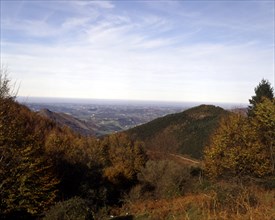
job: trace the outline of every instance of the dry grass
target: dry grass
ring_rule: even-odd
[[[112,210],[113,214],[118,215],[123,215],[126,213],[133,215],[135,220],[171,220],[175,219],[184,220],[220,220],[224,219],[249,220],[275,220],[275,191],[265,191],[255,187],[243,190],[238,196],[232,198],[223,198],[214,190],[209,192],[189,195],[172,199],[151,200],[139,201],[132,203],[129,202],[121,208]],[[251,191],[255,200],[251,201]]]

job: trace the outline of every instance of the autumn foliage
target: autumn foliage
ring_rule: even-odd
[[[206,125],[215,125],[220,116],[216,117],[210,113],[214,110],[221,115],[227,115],[221,120],[218,128],[212,137],[209,145],[204,152],[204,167],[193,167],[187,166],[177,160],[173,160],[169,150],[174,150],[179,146],[175,135],[171,136],[173,132],[173,126],[158,135],[154,134],[161,124],[161,120],[148,126],[157,129],[151,131],[153,136],[152,142],[163,150],[164,160],[149,160],[143,142],[137,141],[124,133],[115,134],[99,138],[89,137],[84,137],[72,131],[38,115],[16,101],[10,90],[8,78],[1,75],[0,88],[0,219],[9,219],[107,219],[112,213],[122,216],[129,212],[124,219],[132,219],[134,215],[138,219],[274,219],[274,190],[267,191],[258,186],[245,185],[244,180],[240,186],[238,181],[245,177],[256,179],[274,181],[275,141],[275,99],[263,98],[253,107],[253,116],[248,117],[234,113],[228,114],[224,110],[214,107],[202,106],[192,109],[183,115],[173,115],[165,118],[165,125],[176,119],[185,124],[194,122],[190,128],[176,135],[190,133],[205,137],[211,134],[203,131]],[[199,111],[203,108],[203,114]],[[199,130],[203,132],[193,132]]]
[[[0,217],[6,219],[16,219],[41,216],[58,201],[70,199],[78,196],[89,205],[90,209],[94,212],[104,205],[118,202],[122,194],[128,190],[137,180],[137,174],[145,164],[147,158],[142,143],[133,141],[124,134],[113,135],[102,139],[98,139],[91,137],[84,137],[75,133],[66,127],[61,127],[53,122],[38,115],[15,101],[15,97],[10,94],[9,85],[10,82],[6,76],[1,75],[0,120]]]
[[[212,177],[242,177],[247,176],[260,178],[274,175],[275,133],[275,101],[265,98],[254,108],[254,117],[247,117],[237,114],[233,114],[221,121],[220,126],[212,138],[212,141],[208,148],[205,149],[205,165],[208,175]]]
[[[50,207],[53,203],[56,197],[57,193],[56,187],[59,181],[54,175],[53,166],[50,159],[45,156],[43,146],[44,148],[44,135],[41,129],[46,128],[50,128],[53,124],[37,117],[26,108],[18,104],[10,98],[5,99],[1,98],[0,101],[0,151],[1,155],[0,164],[0,175],[1,185],[0,195],[1,199],[0,204],[0,212],[3,214],[8,214],[15,211],[25,211],[32,214],[37,214]]]

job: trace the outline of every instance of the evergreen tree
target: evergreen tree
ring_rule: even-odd
[[[272,88],[270,83],[268,80],[262,79],[262,80],[259,84],[254,90],[255,91],[255,95],[250,99],[249,98],[249,103],[251,104],[248,108],[248,114],[249,116],[253,116],[254,114],[254,110],[257,104],[262,102],[262,101],[264,97],[270,99],[271,101],[274,97],[273,88]]]

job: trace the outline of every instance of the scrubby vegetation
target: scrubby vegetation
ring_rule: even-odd
[[[248,117],[234,113],[229,113],[215,106],[202,106],[149,123],[144,131],[138,128],[127,133],[115,134],[98,139],[91,137],[85,137],[40,116],[15,101],[8,77],[1,72],[0,79],[0,213],[1,219],[50,219],[54,220],[83,219],[109,219],[113,216],[121,216],[113,219],[257,219],[275,219],[274,163],[275,109],[274,97],[262,96],[253,108],[253,114]],[[194,147],[189,153],[198,157],[204,152],[204,160],[197,164],[184,162],[171,154],[190,142],[193,137],[197,140],[191,142],[199,145],[201,153],[194,153],[199,149]],[[136,140],[137,133],[143,137],[152,138],[145,143]],[[163,156],[161,160],[156,157],[152,157],[154,150],[161,151]],[[154,142],[158,144],[151,148],[149,144]],[[134,136],[128,136],[134,131]],[[204,145],[209,146],[203,150]]]
[[[267,191],[255,186],[244,186],[234,183],[221,182],[215,183],[204,182],[200,184],[201,187],[205,185],[209,187],[199,189],[199,191],[187,194],[188,195],[175,197],[169,199],[147,200],[141,200],[134,202],[130,202],[126,204],[121,208],[112,210],[113,213],[124,214],[131,210],[131,214],[135,216],[133,219],[142,220],[157,220],[184,219],[188,220],[190,219],[194,220],[223,219],[236,219],[241,220],[246,219],[267,220],[271,220],[275,218],[274,201],[274,191]]]

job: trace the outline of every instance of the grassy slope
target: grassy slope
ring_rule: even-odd
[[[249,204],[247,200],[247,195],[243,194],[238,196],[231,201],[224,196],[227,194],[217,195],[215,191],[211,192],[203,192],[170,199],[148,200],[125,204],[121,209],[113,210],[113,213],[118,216],[122,216],[128,213],[131,215],[133,220],[170,220],[174,219],[181,220],[199,220],[220,219],[229,220],[233,219],[238,220],[250,219],[259,220],[271,220],[275,219],[275,203],[274,201],[275,191],[264,191],[258,188],[253,187],[245,190],[253,190],[252,196],[258,201],[254,204]]]
[[[174,152],[189,155],[195,158],[200,158],[202,155],[202,149],[209,141],[210,136],[216,128],[219,122],[220,118],[230,113],[221,108],[211,105],[203,105],[186,110],[184,112],[168,115],[145,124],[129,130],[128,134],[137,139],[144,141],[148,149],[163,150],[170,152]]]

